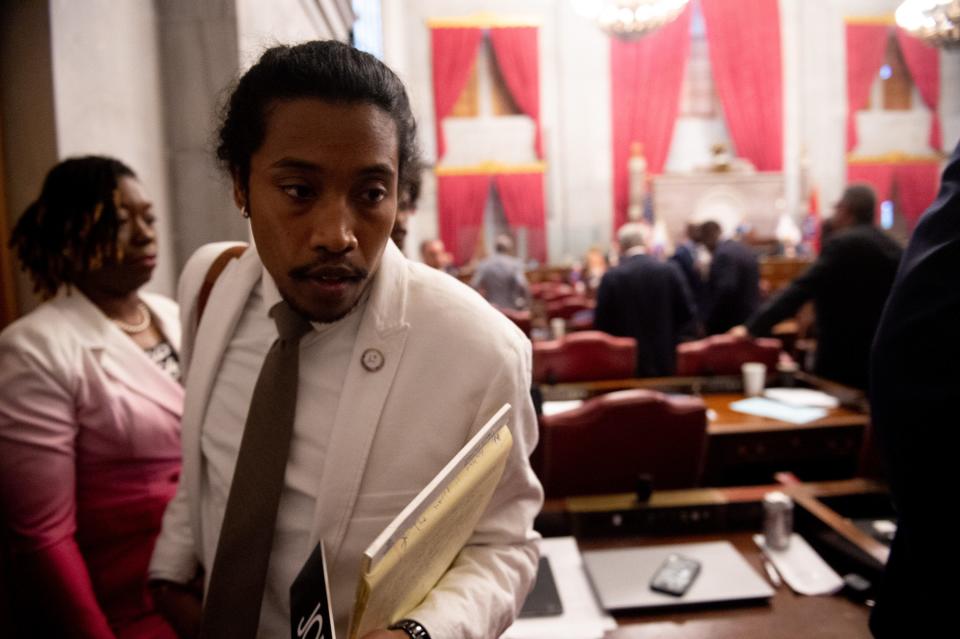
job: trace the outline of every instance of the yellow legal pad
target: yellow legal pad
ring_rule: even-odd
[[[502,475],[513,440],[507,424],[511,406],[506,403],[470,440],[369,546],[363,555],[355,605],[348,637],[355,639],[375,629],[385,627],[406,615],[421,602],[448,569],[473,532],[478,520],[485,510]]]

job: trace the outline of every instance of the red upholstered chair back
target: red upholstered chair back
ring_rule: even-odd
[[[596,306],[593,302],[580,295],[575,295],[562,298],[555,301],[546,303],[546,314],[549,319],[557,318],[570,319],[575,315],[583,311],[592,309]]]
[[[715,335],[702,340],[680,344],[677,348],[677,376],[740,375],[741,365],[746,362],[760,362],[766,364],[768,372],[774,371],[781,352],[781,340],[766,338],[742,338],[729,335]]]
[[[530,293],[534,298],[546,301],[553,301],[576,294],[573,286],[562,282],[545,281],[530,285]]]
[[[535,383],[555,383],[576,382],[607,379],[620,379],[632,377],[636,367],[636,342],[633,338],[612,336],[599,331],[583,331],[569,334],[558,340],[539,341],[533,343],[533,378]]]
[[[512,321],[528,336],[530,335],[532,324],[532,316],[530,311],[526,310],[517,310],[506,308],[497,308]]]
[[[706,445],[706,407],[700,398],[685,396],[668,396],[654,391],[633,389],[599,396],[591,399],[572,411],[541,417],[540,452],[537,471],[548,497],[626,492],[636,491],[638,475],[645,474],[652,476],[652,487],[657,490],[697,486],[701,476]]]

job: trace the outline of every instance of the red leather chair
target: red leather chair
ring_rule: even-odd
[[[537,383],[558,383],[587,381],[605,379],[620,379],[632,377],[636,367],[636,342],[633,338],[612,336],[599,331],[582,331],[567,335],[557,340],[540,341],[533,344],[533,380]]]
[[[553,302],[546,302],[546,314],[548,319],[559,318],[567,320],[584,311],[592,310],[596,307],[593,302],[579,295],[565,297]]]
[[[566,283],[551,281],[545,281],[530,285],[530,292],[532,297],[546,301],[552,301],[576,294],[574,287]]]
[[[568,332],[585,331],[593,330],[594,322],[594,312],[590,311],[576,314],[566,321],[566,329]]]
[[[635,492],[639,475],[650,475],[655,490],[692,487],[698,485],[703,469],[707,438],[706,408],[701,398],[687,396],[669,396],[651,390],[631,389],[594,397],[572,411],[541,417],[539,454],[535,456],[537,473],[549,498],[575,495]]]
[[[523,331],[525,335],[529,336],[532,328],[532,315],[530,311],[526,310],[517,310],[497,307],[500,311],[518,326]]]
[[[769,338],[745,338],[728,335],[716,335],[701,340],[679,344],[677,348],[677,376],[737,375],[741,374],[741,365],[746,362],[760,362],[766,364],[768,373],[774,372],[782,349],[780,340]]]

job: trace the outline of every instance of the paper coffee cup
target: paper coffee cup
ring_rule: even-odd
[[[550,320],[550,325],[551,329],[554,339],[559,339],[565,336],[566,328],[566,321],[562,318],[554,318]]]
[[[755,362],[742,363],[743,387],[745,396],[750,397],[758,396],[762,394],[765,385],[766,371],[766,364]]]

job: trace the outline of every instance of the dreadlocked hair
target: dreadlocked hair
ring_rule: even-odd
[[[116,159],[98,156],[84,156],[59,162],[46,176],[39,198],[24,211],[11,233],[10,246],[19,259],[22,269],[28,272],[35,292],[45,299],[53,296],[61,286],[74,284],[80,275],[120,259],[117,237],[119,226],[118,210],[120,203],[119,180],[123,177],[137,177],[130,168]]]

